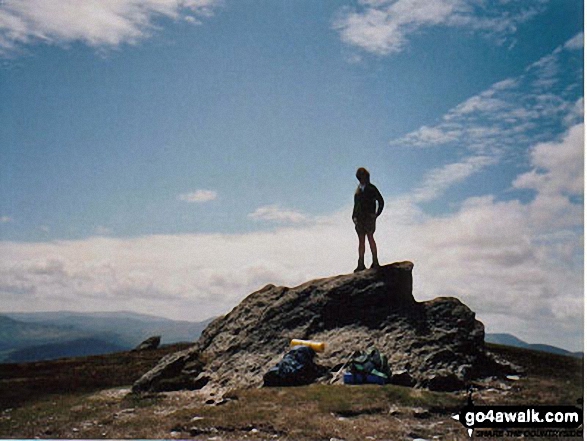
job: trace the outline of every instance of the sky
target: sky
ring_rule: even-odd
[[[349,273],[356,267],[357,241],[351,218],[356,168],[365,166],[387,202],[375,232],[381,262],[413,261],[414,296],[419,301],[454,295],[474,310],[488,332],[508,332],[531,343],[545,343],[582,351],[584,328],[584,155],[583,2],[567,0],[333,0],[84,0],[4,0],[0,7],[0,311],[132,311],[194,322],[228,312],[250,293],[268,284],[294,286],[311,279]]]

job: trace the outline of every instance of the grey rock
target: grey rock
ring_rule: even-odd
[[[415,418],[422,419],[426,419],[431,417],[431,416],[430,412],[426,409],[422,408],[416,408],[414,409],[413,410],[413,415]]]
[[[391,384],[410,387],[415,386],[416,382],[407,369],[403,369],[401,370],[393,371],[390,380]]]
[[[449,392],[461,390],[466,387],[466,383],[453,372],[446,370],[440,370],[433,373],[426,377],[424,381],[424,385],[429,389],[434,391]]]
[[[133,351],[153,350],[158,348],[160,344],[161,340],[161,336],[153,336],[149,338],[140,343]]]
[[[473,366],[469,364],[464,364],[460,366],[459,365],[457,372],[457,376],[461,379],[465,381],[469,380],[471,377],[473,370]]]
[[[261,386],[263,374],[282,358],[292,338],[326,341],[326,351],[316,356],[316,362],[328,369],[345,364],[354,351],[374,346],[388,356],[393,371],[406,371],[397,378],[406,384],[443,389],[465,388],[465,384],[458,367],[465,365],[471,366],[469,377],[479,376],[489,371],[495,376],[501,365],[487,354],[484,348],[484,326],[470,309],[456,298],[444,297],[417,303],[412,294],[412,262],[400,262],[383,266],[379,269],[310,281],[294,288],[269,285],[249,295],[226,316],[218,318],[207,327],[193,347],[163,359],[152,369],[134,383],[133,392],[207,388],[220,392],[230,389]]]

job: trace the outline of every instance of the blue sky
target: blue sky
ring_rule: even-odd
[[[75,2],[71,0],[7,0],[0,5],[0,244],[0,297],[6,310],[132,310],[194,321],[226,312],[247,294],[267,283],[296,284],[312,278],[349,272],[355,265],[356,243],[350,216],[357,167],[366,166],[388,203],[376,235],[384,261],[414,260],[415,295],[419,300],[453,294],[473,308],[490,332],[511,332],[522,338],[578,349],[583,337],[583,3],[574,1],[396,0],[366,1],[131,0]]]

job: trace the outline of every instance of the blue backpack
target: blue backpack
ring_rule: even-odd
[[[306,346],[298,346],[288,352],[276,366],[271,369],[263,376],[264,386],[272,387],[281,386],[294,386],[310,384],[319,376],[319,371],[314,362],[315,353],[314,350]]]

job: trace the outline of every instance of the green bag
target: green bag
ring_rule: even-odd
[[[374,375],[383,379],[388,382],[391,377],[391,371],[389,366],[387,357],[381,353],[376,347],[371,347],[365,351],[356,351],[351,360],[349,368],[351,373],[355,374]]]

